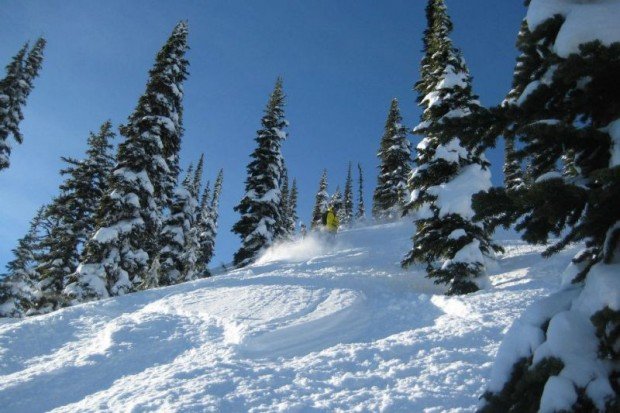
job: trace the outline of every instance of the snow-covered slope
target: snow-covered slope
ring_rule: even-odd
[[[502,241],[507,250],[491,272],[492,289],[463,297],[445,297],[424,275],[423,269],[402,271],[398,263],[410,244],[411,223],[400,223],[351,230],[340,234],[338,244],[330,248],[312,239],[271,250],[260,262],[250,268],[207,279],[64,309],[55,313],[17,321],[0,321],[0,410],[4,412],[71,411],[271,411],[373,411],[434,412],[474,410],[483,391],[503,332],[529,303],[557,288],[559,275],[577,250],[571,248],[550,260],[541,260],[538,249],[513,240]]]

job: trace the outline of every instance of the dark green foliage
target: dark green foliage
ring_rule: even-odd
[[[241,214],[241,218],[233,227],[232,231],[240,236],[243,244],[234,255],[233,262],[238,267],[243,267],[253,262],[258,256],[263,251],[273,243],[277,235],[277,228],[280,217],[281,190],[280,186],[283,163],[281,151],[281,145],[286,136],[284,129],[288,124],[284,117],[284,94],[282,88],[282,80],[279,78],[271,95],[261,122],[262,127],[257,133],[257,147],[251,155],[252,160],[247,167],[247,178],[245,184],[246,195],[234,209]]]
[[[182,83],[186,77],[187,61],[183,58],[187,48],[188,29],[186,22],[180,22],[174,29],[168,40],[157,56],[144,93],[140,98],[137,107],[120,130],[125,139],[119,146],[109,188],[100,205],[97,220],[97,230],[86,244],[80,265],[69,281],[65,292],[75,303],[134,291],[144,282],[153,261],[160,251],[159,236],[164,209],[168,207],[178,172],[177,165],[178,149],[182,132]]]
[[[319,188],[316,195],[314,209],[313,207],[312,217],[311,228],[314,229],[320,228],[322,220],[322,215],[327,209],[329,202],[329,196],[327,191],[328,187],[327,176],[327,170],[324,170],[319,184]]]
[[[363,220],[365,216],[364,196],[363,189],[363,171],[361,165],[358,162],[358,206],[356,214],[356,220]]]
[[[292,234],[289,232],[290,224],[289,214],[290,214],[289,204],[290,200],[290,194],[288,172],[286,166],[282,166],[282,175],[280,179],[280,186],[281,194],[279,208],[279,219],[276,226],[275,240],[282,241],[289,240]]]
[[[425,55],[422,61],[421,80],[414,86],[419,96],[418,101],[424,109],[420,123],[413,132],[425,137],[417,147],[416,167],[410,177],[409,184],[412,196],[406,210],[415,210],[416,232],[413,238],[413,247],[403,259],[402,265],[406,267],[416,263],[426,263],[427,276],[436,282],[449,285],[448,294],[465,294],[479,289],[474,280],[485,273],[482,256],[500,248],[492,245],[487,227],[473,222],[473,213],[467,208],[462,208],[463,201],[459,201],[458,212],[451,210],[449,196],[465,198],[465,202],[471,202],[471,196],[477,191],[489,186],[488,163],[478,148],[480,144],[471,136],[466,146],[460,141],[464,130],[477,130],[470,125],[482,111],[472,90],[471,77],[459,51],[454,48],[448,35],[452,27],[443,1],[430,0],[427,9],[428,27],[424,36]],[[469,188],[460,183],[453,193],[451,183],[466,173]],[[480,117],[482,123],[489,121]],[[446,194],[442,199],[441,192]]]
[[[547,358],[541,361],[532,368],[532,359],[531,358],[523,358],[514,364],[511,376],[501,393],[497,394],[486,393],[482,396],[486,399],[486,404],[479,411],[479,413],[534,413],[538,412],[541,398],[544,386],[549,377],[558,375],[564,367],[562,361],[556,358]]]
[[[58,309],[66,304],[62,291],[66,283],[66,277],[76,270],[82,246],[92,234],[95,228],[95,216],[102,198],[106,191],[114,163],[110,141],[115,137],[111,122],[107,121],[101,126],[97,135],[91,132],[87,142],[88,146],[85,159],[62,158],[68,166],[60,172],[66,177],[60,188],[60,193],[46,209],[45,216],[52,224],[48,236],[42,238],[41,245],[45,252],[39,258],[40,263],[38,269],[41,280],[40,286],[41,294],[37,304],[39,312],[46,312]]]
[[[353,190],[352,167],[349,161],[348,169],[343,198],[343,220],[341,224],[344,226],[348,226],[352,223],[354,215],[353,208],[354,210],[353,194]]]
[[[209,276],[210,274],[207,267],[214,255],[215,251],[215,243],[218,230],[219,202],[222,190],[223,180],[223,170],[220,170],[215,181],[213,192],[213,196],[209,199],[209,183],[206,185],[200,207],[200,212],[198,218],[198,229],[199,251],[197,262],[197,271],[200,276]]]
[[[22,317],[35,307],[39,291],[38,287],[39,275],[36,268],[39,258],[41,236],[46,234],[47,224],[44,216],[46,207],[44,206],[39,209],[31,222],[27,234],[19,240],[16,248],[12,250],[14,259],[7,264],[7,275],[0,280],[0,317]]]
[[[517,221],[516,228],[529,243],[546,244],[551,236],[561,239],[545,251],[545,256],[561,251],[570,243],[584,241],[586,248],[572,259],[579,271],[572,283],[589,285],[588,275],[593,266],[617,263],[620,238],[620,166],[611,160],[611,128],[620,118],[620,85],[616,78],[620,72],[620,42],[605,46],[599,41],[581,44],[578,52],[565,57],[556,55],[553,46],[557,35],[564,22],[563,17],[556,14],[530,32],[524,28],[520,35],[520,48],[523,54],[517,67],[512,91],[501,110],[503,134],[517,138],[523,147],[515,153],[518,161],[527,163],[524,184],[517,190],[494,190],[477,197],[476,211],[480,219],[492,218],[504,225]],[[531,359],[515,364],[512,378],[499,393],[485,396],[488,403],[482,411],[536,411],[548,377],[557,373],[557,368],[547,372],[542,362],[532,366]],[[618,395],[620,372],[617,367],[620,330],[620,317],[617,311],[606,308],[595,314],[591,320],[596,329],[599,342],[599,357],[610,364],[610,384]],[[594,412],[598,410],[583,388],[576,388],[578,399],[570,411]],[[608,402],[607,411],[618,411],[618,397]],[[528,379],[531,371],[543,374],[535,380]],[[490,206],[489,202],[499,202],[495,207]]]
[[[403,126],[397,99],[393,99],[389,111],[380,145],[380,149],[377,154],[380,160],[379,173],[373,197],[373,217],[378,220],[391,219],[396,219],[400,217],[409,197],[407,182],[411,169],[411,152],[410,143],[407,137],[407,129]]]
[[[37,77],[42,64],[44,50],[46,43],[45,38],[39,38],[33,47],[28,51],[28,42],[23,46],[6,68],[6,77],[0,80],[0,170],[8,168],[11,151],[11,144],[8,139],[12,136],[16,142],[22,144],[23,138],[18,125],[23,119],[22,110],[26,103],[27,99],[33,88],[33,81]]]
[[[296,231],[296,227],[298,219],[297,209],[298,199],[298,190],[297,183],[296,179],[293,179],[288,205],[288,230],[291,235],[294,235]]]

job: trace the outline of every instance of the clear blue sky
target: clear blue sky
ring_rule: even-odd
[[[43,35],[48,41],[42,72],[29,99],[21,126],[26,142],[14,148],[10,169],[0,172],[0,273],[11,257],[10,251],[25,232],[35,210],[57,193],[62,156],[82,157],[89,130],[95,130],[108,118],[117,125],[125,121],[141,96],[155,55],[179,20],[188,18],[190,30],[190,76],[185,85],[184,114],[185,133],[181,157],[184,166],[206,153],[206,176],[213,181],[219,167],[225,170],[220,226],[214,263],[229,261],[240,240],[229,230],[238,217],[231,208],[242,198],[245,172],[264,106],[278,74],[284,77],[290,138],[282,148],[292,177],[297,177],[300,189],[299,215],[307,223],[322,169],[329,170],[330,191],[344,181],[348,161],[361,162],[365,170],[366,205],[369,210],[378,161],[375,157],[391,98],[398,97],[406,125],[413,127],[420,117],[412,87],[418,77],[425,2],[421,0],[299,0],[227,1],[79,0],[3,0],[0,9],[0,64],[5,65],[25,41]],[[446,0],[455,26],[453,41],[462,50],[474,77],[474,88],[484,105],[498,104],[509,88],[516,54],[514,43],[525,9],[520,1],[475,0]],[[494,183],[501,182],[502,150],[493,150],[487,155],[493,163]]]

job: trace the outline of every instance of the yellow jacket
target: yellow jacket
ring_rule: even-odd
[[[337,231],[339,226],[339,222],[338,218],[336,214],[331,207],[327,212],[326,227],[327,230],[331,232],[335,232]]]

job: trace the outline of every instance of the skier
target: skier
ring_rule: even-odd
[[[300,228],[301,239],[304,240],[307,234],[307,229],[305,224],[303,223],[301,223]]]
[[[328,241],[334,242],[339,226],[339,222],[338,218],[337,213],[341,206],[338,202],[334,204],[329,206],[327,210],[324,215],[324,231],[326,232]]]

